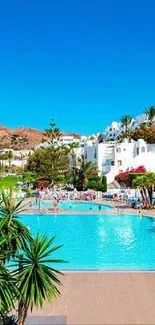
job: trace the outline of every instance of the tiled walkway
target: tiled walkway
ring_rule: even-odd
[[[151,272],[89,272],[71,273],[66,273],[66,274],[62,281],[64,285],[62,288],[62,294],[60,298],[54,301],[53,305],[45,304],[45,305],[42,311],[34,312],[32,313],[36,315],[42,315],[67,316],[67,324],[146,324],[155,324],[155,273]]]

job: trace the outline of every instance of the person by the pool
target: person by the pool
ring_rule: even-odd
[[[56,210],[58,206],[58,203],[56,199],[54,201],[54,210]]]

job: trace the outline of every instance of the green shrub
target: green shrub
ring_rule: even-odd
[[[149,173],[144,172],[146,173],[135,173],[131,172],[133,173],[129,173],[129,177],[130,187],[131,185],[133,180],[140,176],[143,176],[149,174]]]
[[[63,182],[61,183],[65,182],[65,175],[58,175],[56,178],[56,182],[61,182],[59,183]]]
[[[104,184],[98,182],[92,181],[88,181],[86,188],[89,189],[93,189],[99,191],[105,192],[106,191],[105,186]]]
[[[91,174],[88,176],[88,181],[92,181],[99,182],[101,181],[101,177],[97,175]]]
[[[104,192],[108,191],[107,190],[107,177],[103,175],[102,178],[102,184],[104,187]]]

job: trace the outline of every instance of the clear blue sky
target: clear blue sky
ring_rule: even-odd
[[[83,134],[89,134],[103,131],[105,126],[113,120],[118,120],[122,114],[129,114],[135,116],[141,113],[145,107],[155,104],[155,0],[146,0],[92,0],[7,0],[1,1],[0,10],[0,124],[11,127],[28,126],[43,129],[48,126],[50,118],[54,117],[63,131],[73,131]]]

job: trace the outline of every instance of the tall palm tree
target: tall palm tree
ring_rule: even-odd
[[[12,157],[13,159],[13,154],[11,150],[9,150],[8,155],[9,168],[10,170],[11,165]]]
[[[69,149],[71,157],[72,157],[72,164],[73,180],[73,184],[75,187],[76,183],[77,169],[76,167],[78,166],[76,166],[77,162],[77,158],[76,151],[75,149],[79,147],[79,144],[75,142],[74,142],[70,144],[69,143],[69,148],[71,149]]]
[[[129,125],[131,124],[132,118],[130,115],[126,115],[122,116],[120,120],[123,125],[124,127],[125,125],[125,133],[128,133]]]
[[[151,106],[151,107],[145,109],[144,112],[146,114],[148,118],[149,124],[149,126],[152,126],[154,122],[155,114],[155,106]]]
[[[18,324],[23,325],[27,316],[28,309],[30,308],[32,312],[34,306],[38,308],[43,306],[44,301],[52,302],[54,298],[59,297],[60,293],[58,286],[61,286],[61,282],[58,276],[64,274],[53,267],[54,263],[64,263],[64,261],[56,259],[51,259],[51,254],[57,250],[62,246],[58,246],[51,248],[55,238],[48,239],[46,236],[41,236],[37,235],[36,239],[32,241],[25,247],[23,257],[22,255],[16,256],[17,266],[20,265],[13,273],[13,274],[19,285],[18,286],[19,291],[22,297],[19,302],[18,315]],[[50,263],[52,266],[48,266]]]

